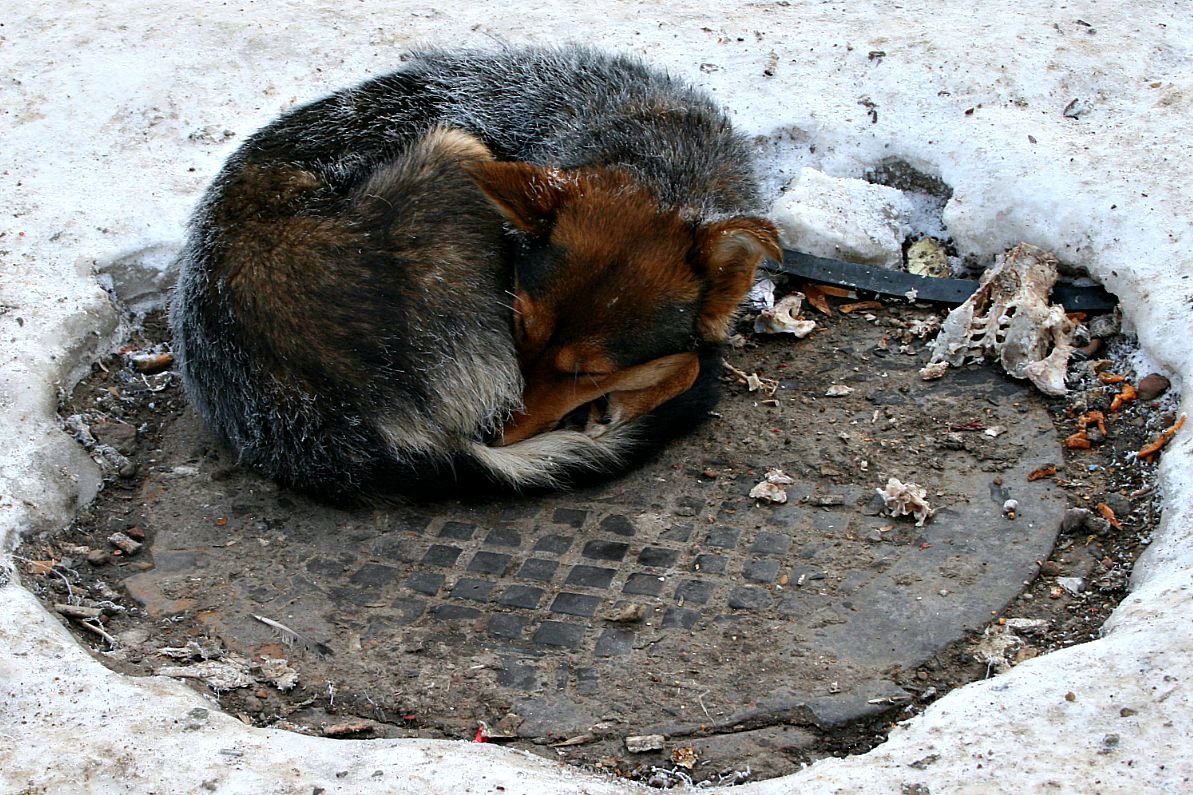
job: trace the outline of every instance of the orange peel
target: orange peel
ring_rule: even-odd
[[[1157,438],[1139,450],[1137,454],[1137,458],[1145,460],[1150,460],[1152,456],[1156,455],[1168,443],[1184,424],[1186,420],[1186,415],[1182,414],[1180,418],[1169,428],[1161,432]]]
[[[1113,399],[1110,408],[1111,413],[1119,411],[1124,404],[1137,399],[1137,391],[1130,383],[1122,383],[1122,389]]]

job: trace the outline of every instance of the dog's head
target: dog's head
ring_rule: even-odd
[[[737,309],[752,284],[756,267],[766,256],[781,257],[776,228],[766,220],[742,216],[699,225],[659,206],[649,192],[624,172],[611,169],[556,170],[515,162],[486,162],[467,166],[473,179],[519,234],[520,251],[516,259],[513,331],[525,384],[522,408],[503,429],[502,443],[508,444],[557,427],[566,417],[579,418],[587,434],[595,436],[650,412],[693,387],[700,370],[698,350],[725,340]]]

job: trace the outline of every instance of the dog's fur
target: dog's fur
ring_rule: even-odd
[[[294,110],[254,135],[233,155],[208,192],[192,222],[171,314],[177,355],[189,394],[205,421],[237,450],[244,462],[289,485],[337,499],[421,488],[436,481],[466,478],[517,488],[566,485],[584,477],[621,472],[654,446],[696,424],[716,402],[720,346],[761,259],[780,255],[774,226],[752,214],[759,204],[748,149],[708,98],[630,59],[567,48],[417,54],[399,71]]]

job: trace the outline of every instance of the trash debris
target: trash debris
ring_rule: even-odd
[[[174,356],[168,352],[137,351],[127,354],[128,363],[137,371],[145,374],[155,374],[170,368],[174,362]]]
[[[66,431],[90,453],[95,457],[98,463],[105,464],[121,477],[130,477],[136,473],[136,466],[126,457],[110,445],[99,443],[94,436],[89,425],[90,417],[80,414],[76,414],[66,418],[63,422]]]
[[[224,656],[219,649],[204,649],[198,642],[191,640],[183,647],[166,647],[157,649],[156,653],[160,656],[178,660],[199,660],[218,659]]]
[[[501,729],[500,722],[497,726],[491,727],[485,720],[478,720],[478,730],[474,741],[481,742],[511,740],[518,738],[516,732]]]
[[[1003,673],[1011,668],[1021,658],[1026,642],[1023,636],[1035,634],[1046,627],[1048,623],[1045,619],[1009,618],[985,628],[982,638],[970,649],[977,661],[987,666],[987,674]]]
[[[982,276],[977,291],[947,316],[937,338],[932,344],[932,355],[928,366],[920,372],[925,380],[941,377],[945,368],[996,356],[1006,372],[1014,377],[1028,380],[1045,394],[1062,397],[1066,392],[1065,379],[1076,325],[1059,305],[1048,305],[1048,298],[1057,279],[1057,260],[1052,254],[1029,244],[1021,244],[999,258],[995,265]]]
[[[1084,587],[1085,583],[1083,578],[1079,577],[1056,577],[1056,584],[1061,587],[1066,591],[1073,595],[1077,595],[1084,591]]]
[[[1080,98],[1073,98],[1065,107],[1062,112],[1062,115],[1067,118],[1076,119],[1080,118],[1083,114],[1088,113],[1092,108],[1092,104],[1087,100]]]
[[[1053,464],[1045,464],[1032,471],[1027,477],[1028,481],[1034,481],[1053,476],[1057,474],[1057,467]]]
[[[844,314],[851,314],[860,311],[869,311],[882,309],[883,305],[878,301],[863,301],[843,305],[839,307],[839,311]]]
[[[947,256],[944,250],[936,240],[926,236],[912,244],[908,249],[906,255],[908,272],[916,275],[937,278],[948,278],[951,274]]]
[[[916,520],[916,526],[923,526],[934,513],[926,499],[926,491],[923,487],[913,483],[905,484],[896,478],[891,477],[883,488],[876,489],[877,493],[883,499],[885,508],[891,516],[896,517],[908,515],[914,516]]]
[[[261,678],[272,684],[281,692],[288,692],[298,684],[298,672],[288,664],[287,659],[267,657],[258,666]]]
[[[116,532],[109,536],[108,541],[123,553],[130,556],[138,553],[142,549],[143,544],[133,539],[124,532]]]
[[[1105,415],[1100,411],[1092,410],[1079,417],[1077,421],[1077,431],[1064,440],[1065,447],[1071,449],[1091,449],[1094,439],[1090,437],[1091,431],[1096,431],[1096,441],[1101,441],[1106,435]]]
[[[559,748],[572,747],[586,744],[592,742],[596,739],[595,735],[588,732],[560,741],[549,744],[554,748]]]
[[[1007,518],[1012,520],[1016,518],[1019,507],[1019,502],[1014,499],[1008,499],[1004,502],[1002,510],[1004,515]]]
[[[827,301],[828,292],[822,287],[809,283],[804,285],[801,289],[809,305],[817,311],[824,315],[831,317],[833,313],[831,308]]]
[[[776,379],[763,378],[754,373],[748,374],[727,362],[722,362],[724,368],[734,375],[740,385],[746,386],[749,392],[762,391],[771,396],[775,394],[780,384]]]
[[[603,616],[606,621],[625,624],[638,623],[644,620],[647,614],[647,610],[645,606],[637,603],[629,603]]]
[[[1114,510],[1106,502],[1100,502],[1095,506],[1095,510],[1113,527],[1116,529],[1122,529],[1122,524],[1118,519]]]
[[[764,277],[757,280],[748,293],[744,301],[745,306],[753,310],[761,310],[773,308],[775,302],[774,293],[776,286],[775,282],[769,278]]]
[[[239,659],[230,658],[226,661],[216,660],[209,660],[186,666],[167,666],[157,670],[156,674],[168,677],[201,681],[214,690],[225,691],[257,685],[257,680],[246,671],[246,665],[238,664]]]
[[[938,333],[941,327],[941,319],[936,315],[930,315],[924,318],[915,319],[908,323],[905,329],[906,333],[912,337],[918,339],[922,339],[926,337]]]
[[[652,735],[628,736],[624,738],[625,747],[629,753],[643,753],[663,750],[665,742],[665,737],[660,734],[650,734]]]
[[[924,380],[935,380],[944,376],[949,366],[948,362],[942,361],[938,362],[931,362],[923,367],[920,371],[921,378]]]
[[[780,469],[773,468],[768,470],[764,479],[751,489],[749,496],[755,499],[761,499],[778,504],[787,503],[788,496],[784,486],[793,485],[795,481]]]
[[[81,620],[98,618],[104,613],[101,608],[82,605],[78,605],[59,603],[55,603],[54,608],[57,613],[66,617]]]
[[[854,388],[841,384],[833,384],[826,389],[825,396],[828,397],[840,397],[847,396],[853,392]]]
[[[673,764],[689,770],[693,769],[699,758],[697,751],[692,747],[686,746],[674,749],[670,755],[670,759]]]
[[[794,292],[781,299],[771,308],[762,310],[754,322],[754,332],[760,334],[772,334],[787,333],[799,338],[805,337],[816,328],[817,322],[800,318],[799,315],[804,297],[802,293]]]

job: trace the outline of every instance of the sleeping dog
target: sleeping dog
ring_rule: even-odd
[[[757,215],[759,199],[748,147],[708,97],[632,59],[581,48],[533,48],[480,52],[425,51],[411,56],[400,70],[290,111],[248,139],[221,170],[193,217],[171,310],[176,354],[189,397],[207,424],[236,450],[242,462],[285,484],[336,501],[411,491],[465,479],[515,490],[560,487],[625,471],[662,443],[697,424],[716,403],[721,347],[760,261],[781,256],[775,228]]]

